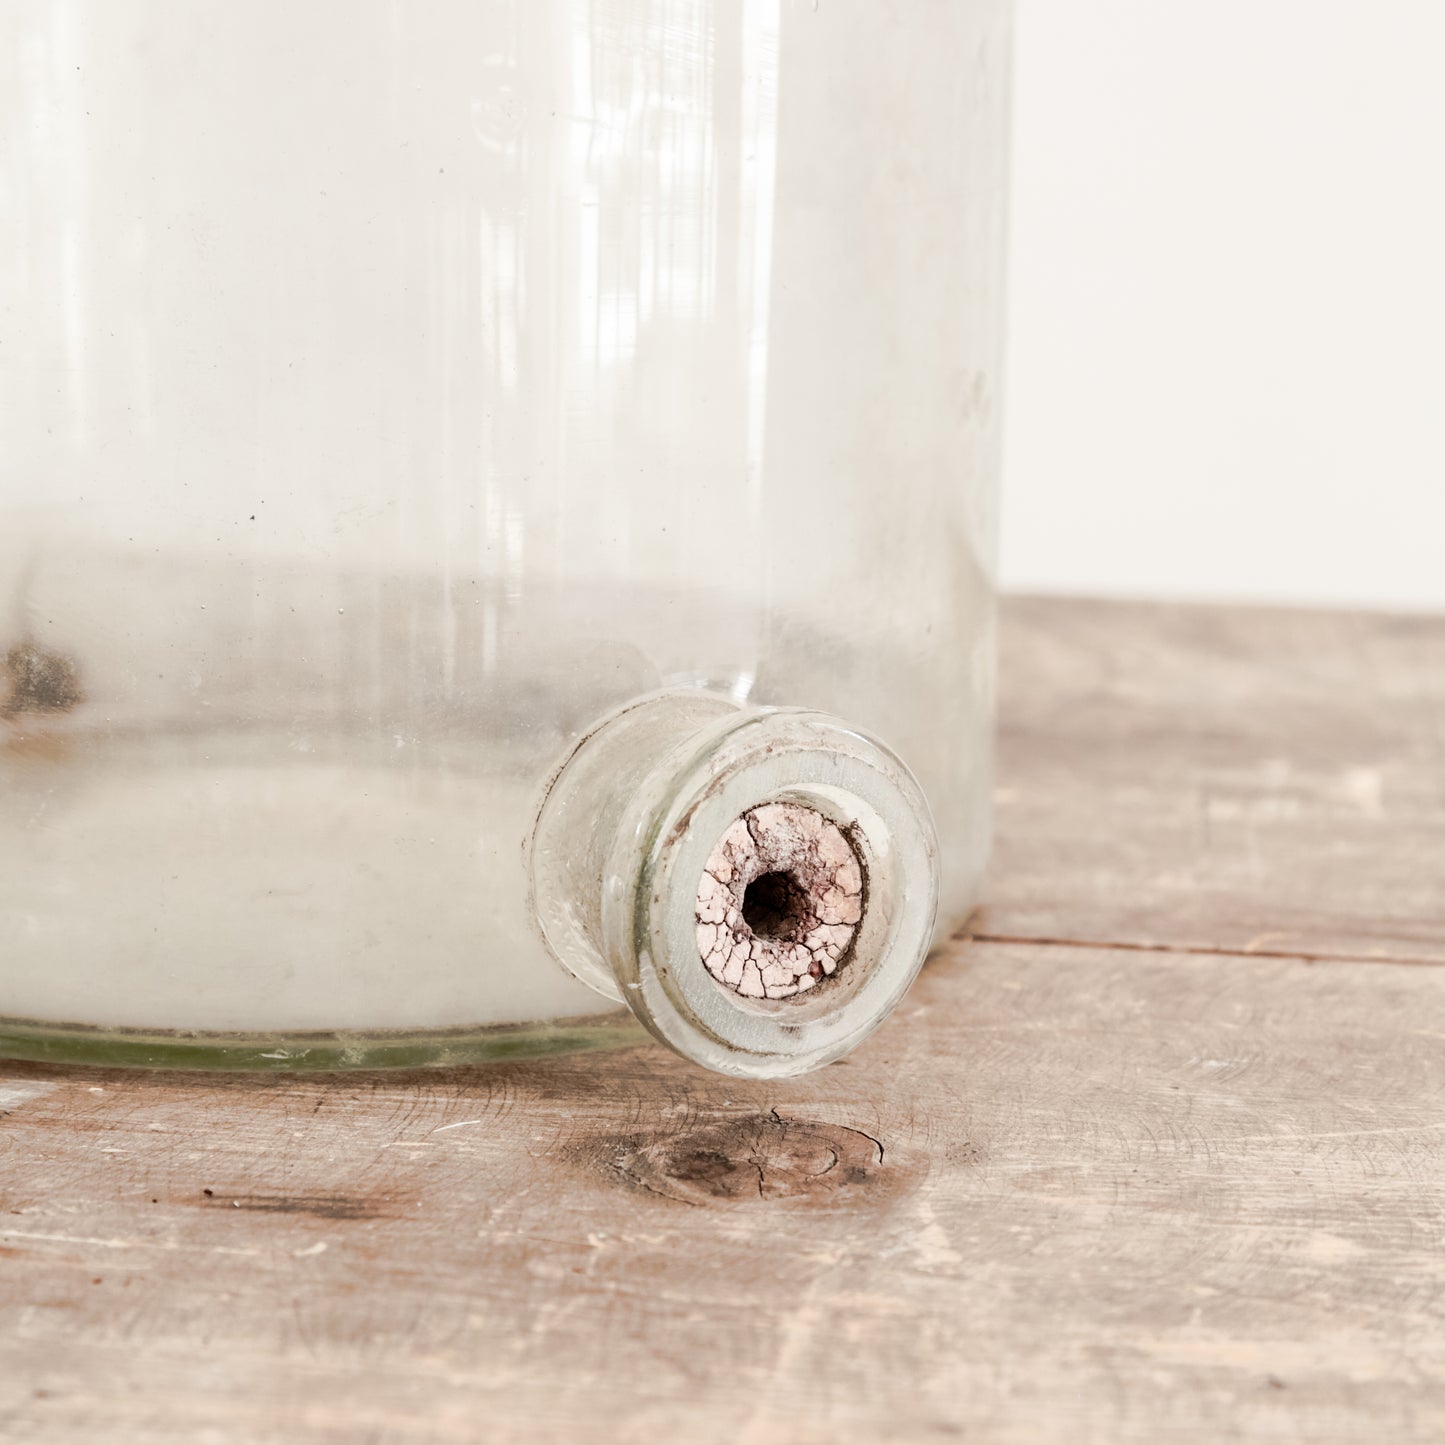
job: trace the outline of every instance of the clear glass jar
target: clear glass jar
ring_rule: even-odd
[[[887,1012],[929,946],[969,913],[988,851],[993,692],[995,515],[1008,4],[998,0],[883,7],[868,0],[442,0],[407,8],[336,1],[11,0],[0,13],[0,1052],[33,1057],[257,1067],[444,1062],[634,1038],[633,1014],[683,1052],[735,1073],[787,1073],[841,1053]],[[724,978],[752,941],[768,986]],[[717,854],[734,823],[757,836]]]

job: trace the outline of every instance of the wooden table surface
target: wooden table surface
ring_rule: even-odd
[[[853,1057],[794,1083],[743,1084],[705,1075],[656,1047],[446,1072],[324,1078],[170,1076],[0,1063],[0,1441],[639,1442],[1430,1440],[1445,1438],[1445,804],[1445,619],[1025,600],[1007,606],[996,869],[976,931],[933,962],[893,1019]]]

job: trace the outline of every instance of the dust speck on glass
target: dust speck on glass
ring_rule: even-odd
[[[233,1068],[337,1068],[457,1062],[658,1038],[704,1066],[755,1077],[798,1072],[846,1052],[887,1015],[935,941],[961,924],[975,900],[989,840],[1005,109],[1010,15],[1006,0],[900,7],[790,0],[452,0],[375,12],[338,1],[78,0],[14,0],[1,9],[0,395],[0,1053],[27,1058]]]

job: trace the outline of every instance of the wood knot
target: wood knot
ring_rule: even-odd
[[[688,1203],[818,1200],[840,1191],[876,1183],[883,1167],[884,1146],[868,1134],[844,1126],[808,1120],[785,1119],[771,1112],[717,1122],[648,1141],[619,1140],[611,1164],[631,1183],[654,1194]]]

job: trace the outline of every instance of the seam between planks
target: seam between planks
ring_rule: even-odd
[[[979,932],[962,932],[954,936],[949,942],[966,943],[970,942],[1082,950],[1112,950],[1156,954],[1215,956],[1243,959],[1279,959],[1308,962],[1435,967],[1445,965],[1445,959],[1417,958],[1400,956],[1313,952],[1299,949],[1290,950],[1196,944],[1154,943],[1105,939],[1086,939]]]

